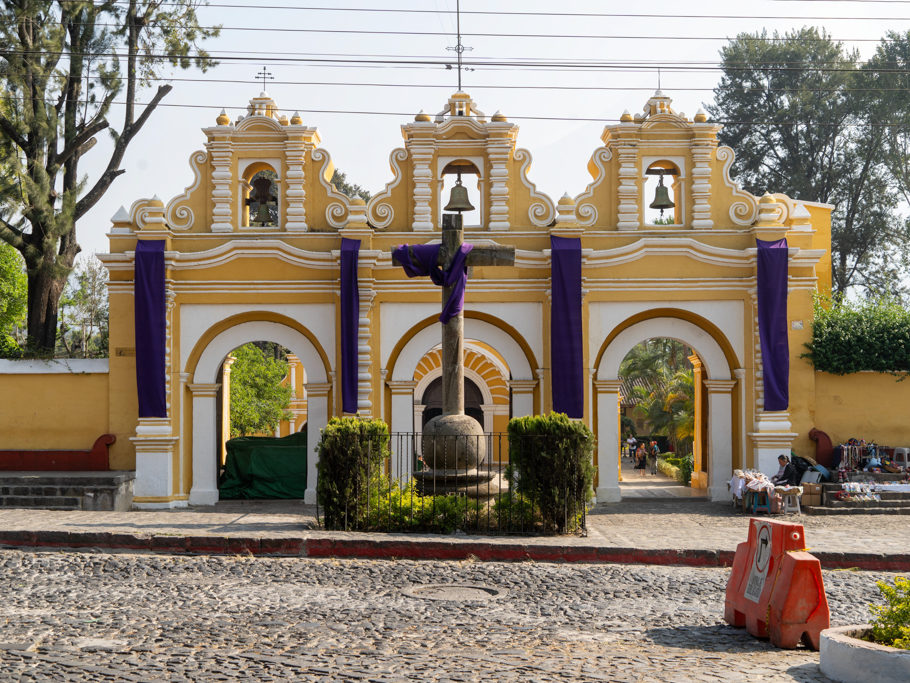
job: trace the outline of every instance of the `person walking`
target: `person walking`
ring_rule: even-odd
[[[648,450],[648,460],[649,470],[652,475],[656,476],[658,472],[657,463],[659,453],[659,449],[656,441],[651,441]]]
[[[645,448],[643,443],[639,443],[637,448],[635,452],[635,469],[644,471],[646,466],[646,453]]]

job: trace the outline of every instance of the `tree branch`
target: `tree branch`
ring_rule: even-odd
[[[135,123],[128,125],[117,140],[106,170],[91,189],[76,205],[74,220],[77,220],[95,205],[117,176],[125,172],[119,169],[119,165],[122,160],[128,145],[151,115],[160,102],[172,89],[172,85],[165,85],[159,87],[156,93]]]

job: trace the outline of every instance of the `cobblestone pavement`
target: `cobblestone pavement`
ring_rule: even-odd
[[[0,550],[0,680],[167,680],[432,681],[683,681],[699,680],[826,681],[818,669],[818,654],[807,650],[782,651],[722,623],[722,606],[728,570],[619,565],[335,560],[51,552],[30,553]],[[880,573],[824,572],[834,625],[865,621]],[[429,590],[437,584],[448,584],[447,592]]]
[[[365,536],[316,530],[315,507],[292,501],[237,502],[229,501],[214,506],[177,510],[116,512],[98,512],[0,509],[0,530],[33,530],[81,532],[107,531],[126,534],[178,536],[242,536],[288,538],[352,538]],[[736,512],[728,505],[685,499],[670,500],[629,500],[618,504],[596,506],[588,516],[588,537],[521,537],[523,544],[552,544],[653,549],[684,549],[735,550],[737,544],[746,540],[748,532],[748,516]],[[773,518],[804,524],[808,545],[814,551],[894,554],[910,553],[910,515],[864,515],[834,516],[780,515]],[[436,536],[452,543],[476,541],[476,536]],[[517,537],[495,538],[483,537],[485,541],[514,543]],[[413,534],[400,536],[383,534],[382,539],[421,538]]]

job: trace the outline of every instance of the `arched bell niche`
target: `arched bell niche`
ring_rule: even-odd
[[[242,173],[240,185],[241,207],[240,206],[241,226],[247,229],[277,229],[281,222],[280,179],[276,170],[279,165],[270,163],[266,161],[254,161],[247,164]]]
[[[670,158],[654,159],[644,158],[643,163],[642,204],[644,215],[644,223],[649,226],[682,226],[685,220],[684,169],[683,159]]]

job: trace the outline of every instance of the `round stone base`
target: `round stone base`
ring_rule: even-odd
[[[486,439],[481,426],[474,418],[466,415],[443,415],[432,418],[423,429],[422,442],[422,457],[430,470],[459,470],[463,473],[467,470],[475,468],[486,461]]]

